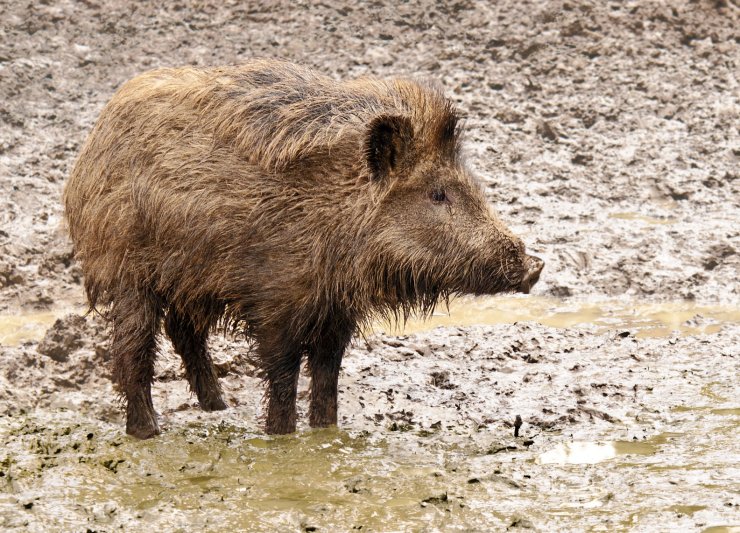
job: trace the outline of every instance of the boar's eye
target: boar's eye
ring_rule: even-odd
[[[435,188],[430,193],[430,198],[432,202],[436,204],[447,203],[449,202],[448,198],[444,189],[440,188]]]

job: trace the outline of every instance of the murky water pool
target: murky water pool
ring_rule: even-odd
[[[10,314],[0,315],[0,345],[11,346],[15,346],[24,342],[35,341],[42,339],[46,331],[57,319],[70,313],[84,313],[84,309],[81,305],[75,306],[69,306],[58,307],[47,311],[27,312],[21,312],[14,314]]]
[[[686,335],[718,332],[724,324],[740,324],[740,306],[702,305],[687,301],[652,303],[606,300],[598,303],[560,300],[541,296],[498,296],[478,298],[463,297],[453,300],[448,309],[443,305],[427,320],[411,319],[403,327],[399,325],[377,324],[375,330],[394,334],[427,331],[440,326],[454,327],[479,325],[510,324],[517,322],[534,322],[558,328],[569,328],[595,325],[602,330],[629,330],[639,337],[661,337],[675,333]],[[79,305],[62,307],[48,311],[0,315],[0,345],[14,346],[23,342],[40,340],[48,328],[57,319],[69,313],[84,313],[84,308]]]
[[[469,444],[464,437],[451,446],[413,435],[379,435],[330,429],[274,438],[247,433],[241,428],[225,424],[214,427],[195,424],[143,443],[121,435],[120,428],[92,423],[63,411],[52,422],[42,415],[0,420],[0,528],[78,530],[82,526],[101,531],[116,525],[152,524],[163,530],[249,531],[350,531],[467,530],[483,527],[504,528],[544,522],[561,529],[575,523],[594,531],[627,530],[644,522],[648,514],[665,515],[667,521],[699,516],[724,489],[728,503],[739,486],[710,472],[727,472],[733,459],[725,455],[740,428],[738,415],[715,415],[704,428],[714,432],[711,444],[697,434],[663,433],[643,441],[573,442],[568,439],[533,450],[514,442],[501,454]],[[689,481],[705,488],[690,499],[662,494],[671,484]],[[736,531],[731,523],[724,529],[715,527],[705,531]]]
[[[454,327],[476,325],[508,324],[529,321],[560,328],[570,328],[594,325],[603,330],[631,331],[638,337],[660,337],[675,333],[686,335],[718,332],[724,324],[740,324],[740,306],[708,306],[687,301],[654,303],[637,303],[614,300],[595,302],[566,301],[554,298],[531,296],[507,296],[472,298],[466,297],[453,300],[448,309],[443,305],[427,320],[411,319],[403,326],[377,323],[375,330],[394,334],[427,331],[440,326]],[[49,326],[58,318],[72,312],[81,313],[85,311],[81,305],[60,307],[49,311],[0,315],[0,345],[13,346],[23,342],[40,340]]]
[[[439,326],[460,326],[506,324],[531,321],[558,328],[573,328],[594,325],[601,330],[629,331],[638,337],[662,337],[674,333],[686,335],[718,332],[724,324],[740,324],[740,306],[708,306],[686,301],[655,303],[639,303],[609,300],[596,303],[590,302],[566,301],[554,298],[531,296],[502,296],[490,298],[461,298],[452,301],[448,309],[439,308],[429,320],[410,320],[404,327],[380,325],[379,329],[392,333],[411,333],[429,330]]]

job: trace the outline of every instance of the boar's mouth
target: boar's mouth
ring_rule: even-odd
[[[544,260],[523,253],[524,258],[516,267],[506,272],[499,263],[495,268],[496,275],[491,276],[491,267],[481,265],[466,272],[462,279],[450,280],[446,283],[427,271],[413,271],[409,269],[394,270],[385,268],[377,269],[382,273],[378,280],[383,288],[376,292],[382,297],[375,304],[385,309],[396,321],[400,318],[407,319],[413,311],[427,316],[431,314],[440,299],[446,299],[454,295],[470,294],[475,295],[489,295],[508,292],[519,292],[527,294],[537,282],[544,267]]]
[[[487,270],[487,275],[482,276],[478,282],[480,284],[470,290],[461,292],[470,292],[477,295],[490,295],[494,294],[515,292],[528,294],[534,285],[538,282],[541,273],[544,267],[544,261],[539,258],[525,254],[523,260],[515,266],[510,264],[508,268],[498,265],[494,268],[495,274],[491,278],[491,270]]]
[[[544,267],[544,261],[538,257],[526,255],[524,262],[524,273],[520,282],[516,290],[521,293],[528,294],[533,286],[536,284]]]

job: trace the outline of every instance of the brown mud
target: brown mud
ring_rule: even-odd
[[[297,530],[454,530],[733,531],[740,527],[740,223],[740,64],[740,8],[735,1],[525,2],[260,2],[33,2],[0,0],[0,527],[4,530]],[[163,342],[154,398],[165,433],[144,444],[124,436],[121,412],[108,375],[108,332],[97,316],[79,317],[84,304],[80,279],[62,223],[60,193],[75,156],[104,104],[126,79],[155,66],[230,64],[251,56],[281,56],[338,77],[404,74],[438,79],[466,115],[468,159],[501,216],[548,265],[532,296],[457,301],[425,325],[409,324],[405,333],[383,325],[355,340],[342,368],[339,429],[311,432],[305,423],[307,378],[301,377],[299,433],[270,439],[260,431],[262,389],[248,361],[249,345],[242,339],[214,338],[213,352],[231,410],[202,414],[188,390],[172,348]],[[524,422],[514,438],[516,416]]]

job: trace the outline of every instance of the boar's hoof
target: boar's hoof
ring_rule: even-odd
[[[226,410],[228,406],[221,397],[216,397],[212,398],[207,398],[200,400],[199,398],[199,403],[202,410],[208,412]]]
[[[523,277],[519,287],[519,291],[526,294],[530,292],[531,288],[537,283],[544,266],[544,262],[542,259],[532,256],[527,256],[525,265],[527,269]]]
[[[131,435],[139,439],[147,439],[160,434],[160,429],[158,425],[155,412],[150,408],[140,408],[139,402],[134,401],[130,401],[128,405],[126,430],[127,434]]]
[[[274,421],[268,419],[265,429],[265,433],[272,435],[281,435],[293,433],[296,431],[296,422],[295,418],[287,420],[280,420]]]
[[[127,434],[142,440],[148,439],[160,434],[160,430],[156,422],[152,424],[137,424],[139,425],[127,424],[126,430]]]

